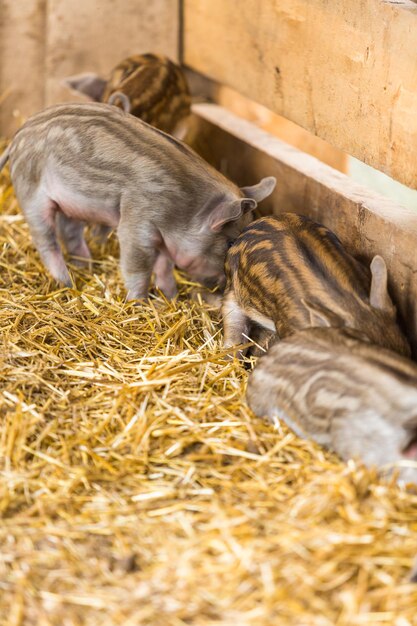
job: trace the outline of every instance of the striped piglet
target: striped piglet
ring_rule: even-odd
[[[125,58],[112,69],[107,80],[93,73],[85,73],[69,77],[63,82],[71,88],[88,96],[93,100],[108,103],[120,104],[125,111],[164,131],[175,135],[180,138],[184,137],[187,119],[191,112],[191,97],[185,75],[181,68],[167,57],[148,53],[149,54],[135,55]]]
[[[282,339],[297,331],[313,326],[345,327],[360,330],[372,343],[388,348],[406,356],[410,355],[410,346],[396,322],[396,311],[387,290],[387,272],[384,260],[379,256],[374,257],[370,269],[348,254],[335,234],[324,226],[300,215],[285,213],[278,217],[266,217],[255,221],[245,228],[229,250],[226,259],[226,286],[222,309],[225,347],[229,347],[245,342],[253,323],[276,334]]]
[[[397,465],[400,471],[398,476],[406,482],[417,482],[417,365],[393,352],[370,344],[365,335],[351,329],[311,328],[296,333],[273,345],[265,356],[261,357],[249,378],[247,389],[247,401],[254,413],[273,421],[282,419],[299,436],[309,438],[334,451],[344,460],[358,457],[368,466],[375,465],[389,469]]]

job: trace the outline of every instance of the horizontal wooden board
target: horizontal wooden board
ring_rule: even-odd
[[[255,124],[269,133],[309,154],[315,156],[325,163],[338,170],[344,172],[348,171],[349,156],[343,152],[296,124],[248,98],[231,88],[218,83],[187,67],[185,71],[193,97],[196,102],[206,101],[220,105],[243,118]]]
[[[417,321],[416,317],[417,299],[417,213],[404,208],[356,183],[348,177],[324,164],[315,158],[294,148],[216,105],[200,104],[195,106],[192,132],[194,149],[241,186],[255,184],[262,176],[275,175],[278,181],[274,194],[260,205],[264,213],[291,211],[306,215],[324,224],[335,231],[349,251],[368,263],[376,253],[383,255],[389,269],[391,291],[412,341],[414,356],[417,357]]]
[[[184,61],[191,67],[213,79],[226,84],[305,128],[340,149],[381,170],[411,187],[417,188],[417,4],[409,0],[293,0],[267,0],[260,2],[253,0],[184,0]]]

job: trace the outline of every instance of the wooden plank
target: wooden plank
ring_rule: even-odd
[[[348,169],[348,155],[301,127],[261,105],[247,98],[235,90],[207,78],[189,68],[185,68],[186,75],[193,95],[196,101],[207,101],[216,103],[265,130],[269,133],[309,154],[313,155],[332,167],[346,173]]]
[[[332,0],[269,0],[262,2],[254,0],[184,0],[184,59],[186,64],[215,80],[224,83],[310,131],[340,149],[381,170],[411,187],[417,188],[417,4],[409,0]]]
[[[22,120],[35,110],[42,109],[44,102],[44,64],[46,0],[0,0],[0,134],[10,137],[20,125]]]
[[[335,231],[349,251],[368,263],[376,253],[383,255],[389,269],[391,291],[412,342],[414,356],[417,357],[417,258],[415,253],[417,246],[417,213],[404,208],[356,183],[348,177],[324,164],[315,158],[294,148],[218,106],[200,104],[194,106],[193,132],[194,138],[193,145],[200,154],[229,177],[241,185],[249,185],[257,182],[262,176],[273,175],[277,177],[277,185],[273,195],[262,204],[263,213],[292,211],[306,215],[324,224]]]
[[[178,56],[179,20],[179,0],[125,0],[117,2],[113,0],[83,0],[75,3],[64,0],[55,0],[49,3],[46,66],[47,73],[46,100],[48,104],[75,98],[72,92],[61,84],[62,78],[85,71],[93,71],[105,77],[115,64],[127,56],[152,51],[166,54],[175,60]]]

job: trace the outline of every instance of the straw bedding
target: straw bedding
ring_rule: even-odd
[[[180,299],[171,303],[156,295],[146,306],[126,305],[118,268],[116,240],[112,238],[105,247],[92,243],[95,262],[93,272],[74,270],[79,290],[58,289],[48,278],[31,243],[26,224],[20,214],[5,173],[0,180],[0,315],[1,319],[0,526],[0,625],[78,626],[82,624],[180,626],[292,624],[314,626],[378,624],[417,625],[417,586],[408,582],[409,569],[417,550],[417,494],[378,480],[375,473],[352,463],[346,466],[311,442],[301,441],[283,426],[276,429],[253,416],[244,403],[246,372],[238,363],[225,361],[218,313],[207,305],[188,297],[193,287],[182,278]]]

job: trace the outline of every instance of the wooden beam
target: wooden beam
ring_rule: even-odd
[[[220,84],[187,67],[185,71],[192,95],[196,102],[208,101],[222,106],[241,117],[253,123],[280,139],[318,158],[332,167],[346,173],[349,166],[349,159],[348,155],[296,124],[261,105],[247,98],[235,90]]]
[[[412,187],[417,188],[417,4],[409,0],[301,0],[264,0],[184,0],[184,59],[186,64],[211,78],[227,85],[298,124],[337,147]]]
[[[192,133],[194,137],[193,147],[214,166],[241,185],[252,185],[264,176],[273,175],[277,177],[277,186],[272,196],[261,204],[263,213],[277,213],[291,211],[306,215],[326,225],[336,233],[350,252],[368,263],[375,254],[383,255],[389,269],[390,289],[412,342],[414,356],[417,357],[417,213],[404,208],[356,183],[345,175],[329,167],[313,157],[295,149],[217,105],[195,105]]]

